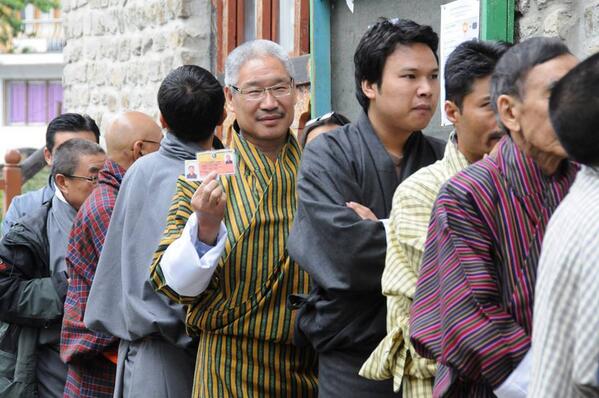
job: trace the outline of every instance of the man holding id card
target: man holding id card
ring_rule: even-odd
[[[176,302],[188,304],[187,329],[200,337],[195,373],[193,397],[234,397],[243,396],[266,397],[317,397],[316,358],[312,349],[298,348],[291,343],[295,316],[285,305],[288,294],[304,294],[308,292],[309,278],[289,257],[286,250],[287,236],[294,217],[296,206],[295,186],[301,151],[296,139],[289,129],[294,117],[295,91],[292,67],[286,51],[277,44],[264,39],[245,43],[231,52],[225,66],[225,93],[229,111],[235,113],[235,131],[231,146],[235,153],[223,153],[221,168],[235,166],[235,174],[221,175],[214,169],[201,183],[179,178],[177,192],[170,210],[166,229],[152,266],[151,279],[154,287]],[[198,159],[200,169],[203,160]],[[226,361],[224,373],[222,361]]]

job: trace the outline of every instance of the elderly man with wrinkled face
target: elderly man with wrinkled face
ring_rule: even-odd
[[[551,87],[577,64],[577,60],[560,40],[548,38],[533,38],[516,45],[506,52],[497,65],[491,79],[491,100],[503,129],[508,133],[499,143],[494,153],[451,178],[441,190],[434,206],[410,319],[411,339],[417,352],[427,358],[435,359],[439,365],[432,395],[447,397],[525,397],[530,375],[530,355],[534,291],[541,244],[550,217],[573,183],[578,168],[566,159],[566,153],[556,137],[548,116],[548,101]]]
[[[289,257],[286,250],[288,232],[294,219],[296,204],[295,188],[300,156],[299,144],[289,128],[294,118],[295,90],[292,67],[287,54],[278,44],[263,39],[242,44],[228,56],[225,68],[225,94],[229,111],[235,115],[235,130],[230,147],[236,151],[238,168],[236,175],[218,177],[214,173],[200,184],[180,177],[163,239],[154,259],[152,275],[154,286],[174,301],[188,304],[187,329],[200,336],[194,383],[194,397],[317,397],[316,358],[312,350],[299,348],[291,344],[295,316],[286,306],[287,295],[308,293],[309,278]]]

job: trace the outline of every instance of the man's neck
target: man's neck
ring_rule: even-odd
[[[212,150],[213,148],[213,143],[214,135],[211,135],[208,139],[198,142],[198,145],[204,150]]]
[[[564,159],[564,157],[551,153],[540,150],[523,141],[520,135],[512,132],[511,136],[516,146],[525,153],[532,158],[546,176],[552,176],[557,173]]]
[[[413,132],[411,131],[401,131],[394,127],[389,125],[381,115],[369,108],[368,117],[375,133],[381,141],[386,150],[397,157],[402,157],[404,153],[405,144]]]
[[[458,152],[459,152],[465,157],[469,164],[475,163],[483,158],[478,156],[474,154],[473,154],[464,148],[464,146],[459,139],[459,134],[456,129],[455,136],[455,143],[457,147]]]
[[[253,145],[267,157],[275,162],[281,150],[287,141],[287,134],[277,139],[262,140],[258,138],[245,134],[241,131],[242,137]]]

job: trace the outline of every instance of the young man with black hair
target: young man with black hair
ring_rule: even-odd
[[[386,305],[381,290],[381,277],[385,262],[386,240],[384,223],[378,220],[362,220],[348,203],[358,203],[370,209],[378,219],[387,219],[390,213],[393,194],[399,183],[420,168],[432,164],[442,156],[444,142],[424,136],[420,131],[428,125],[436,109],[439,93],[437,50],[438,37],[431,27],[400,19],[392,20],[382,19],[367,30],[354,54],[356,95],[363,110],[357,121],[323,135],[305,148],[298,180],[298,212],[288,240],[288,252],[311,277],[313,289],[307,297],[291,296],[290,301],[299,308],[295,339],[298,344],[312,345],[319,354],[319,397],[394,397],[392,383],[367,380],[358,375],[359,369],[385,334]]]
[[[0,320],[6,323],[0,338],[2,376],[0,383],[0,397],[47,397],[58,398],[63,396],[67,370],[59,355],[59,344],[64,302],[67,289],[67,268],[65,260],[69,235],[76,213],[96,185],[99,172],[106,158],[103,150],[98,144],[82,139],[71,139],[61,145],[53,154],[52,177],[57,190],[52,198],[35,211],[19,219],[0,241]]]
[[[570,191],[554,213],[547,228],[539,262],[539,272],[535,296],[533,331],[531,387],[527,397],[559,398],[599,396],[599,311],[599,258],[596,251],[599,246],[599,111],[599,54],[595,54],[580,64],[559,81],[552,90],[549,102],[549,111],[552,124],[561,143],[571,159],[583,165]]]
[[[521,42],[507,50],[495,67],[491,81],[491,101],[498,116],[500,127],[508,134],[501,139],[493,153],[450,178],[442,187],[433,208],[410,316],[409,333],[416,352],[426,358],[436,360],[438,365],[433,391],[433,396],[485,398],[525,398],[530,372],[530,344],[533,318],[532,307],[540,251],[547,222],[573,182],[578,168],[569,161],[550,124],[548,112],[548,101],[551,87],[577,64],[577,60],[558,38],[537,37]]]
[[[495,115],[490,103],[490,78],[496,63],[509,46],[503,43],[469,41],[461,44],[449,55],[445,66],[446,114],[455,127],[446,146],[444,157],[432,165],[422,168],[400,184],[394,195],[389,227],[387,233],[388,244],[385,268],[382,279],[383,294],[387,297],[387,334],[360,371],[362,376],[376,380],[394,379],[394,391],[402,391],[404,398],[431,398],[436,366],[435,362],[418,356],[409,342],[409,314],[424,248],[430,216],[437,195],[443,183],[468,165],[481,159],[492,150],[494,146],[504,134],[498,127]]]
[[[80,138],[99,143],[100,132],[98,126],[90,116],[73,113],[66,113],[55,118],[49,123],[46,133],[46,145],[44,148],[44,157],[47,164],[52,167],[52,159],[54,151],[63,143],[72,138]],[[51,177],[47,185],[38,190],[23,194],[15,197],[11,203],[2,222],[2,233],[7,233],[10,228],[18,219],[31,212],[36,210],[52,198],[55,190],[54,184]]]
[[[177,178],[183,173],[185,160],[195,159],[197,152],[209,150],[218,145],[213,132],[223,120],[225,99],[222,86],[210,72],[198,66],[186,65],[173,70],[163,81],[158,92],[158,105],[161,113],[160,120],[167,133],[158,151],[141,158],[128,169],[121,185],[89,295],[83,323],[90,329],[120,338],[114,397],[144,396],[177,397],[190,397],[192,388],[195,346],[185,330],[185,309],[154,292],[148,280],[152,259],[166,224],[168,209],[175,191]]]

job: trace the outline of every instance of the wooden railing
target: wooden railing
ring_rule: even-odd
[[[3,215],[5,214],[13,198],[21,193],[22,179],[21,167],[20,163],[21,159],[21,154],[16,150],[8,150],[4,158],[5,162],[2,172],[2,177],[0,180],[0,190],[4,190],[3,209]]]

